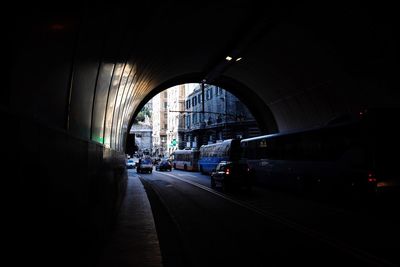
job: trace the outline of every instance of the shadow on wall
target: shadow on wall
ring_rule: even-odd
[[[74,138],[63,132],[47,128],[40,124],[27,121],[20,121],[12,116],[5,116],[7,125],[15,132],[2,131],[1,137],[7,140],[15,140],[16,130],[19,135],[19,143],[6,142],[5,149],[7,156],[3,162],[3,169],[8,171],[5,197],[3,202],[7,207],[3,212],[6,235],[6,254],[13,265],[19,266],[37,264],[41,266],[90,266],[98,250],[107,239],[113,226],[126,189],[127,177],[124,154],[107,149],[97,144]],[[28,128],[30,138],[23,138],[27,132]]]

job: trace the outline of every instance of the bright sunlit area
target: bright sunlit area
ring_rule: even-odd
[[[140,157],[144,155],[162,158],[167,157],[176,150],[189,149],[196,150],[202,145],[220,142],[224,140],[235,138],[245,138],[259,135],[260,131],[256,121],[245,105],[234,95],[228,91],[215,85],[191,83],[174,86],[165,90],[155,96],[147,103],[143,107],[137,115],[131,128],[129,134],[134,141],[128,149],[133,155]]]

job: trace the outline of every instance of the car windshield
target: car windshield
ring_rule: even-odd
[[[133,163],[134,162],[133,159],[129,159],[128,162],[129,163]]]
[[[144,164],[151,164],[152,163],[151,159],[145,159],[141,162]]]

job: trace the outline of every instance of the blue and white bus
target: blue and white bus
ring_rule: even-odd
[[[200,157],[198,163],[200,172],[203,174],[211,173],[212,170],[216,167],[219,162],[224,161],[229,161],[236,160],[240,158],[240,139],[230,139],[220,142],[206,145],[202,145],[199,150],[200,152]]]

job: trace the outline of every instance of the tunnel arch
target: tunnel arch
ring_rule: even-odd
[[[278,127],[273,114],[269,108],[257,95],[254,91],[234,79],[225,76],[221,76],[214,82],[209,84],[218,86],[236,96],[249,110],[257,122],[259,126],[261,134],[265,134],[278,132]],[[133,123],[134,119],[145,104],[158,94],[171,87],[183,84],[192,83],[200,83],[201,78],[200,74],[185,74],[187,75],[182,75],[165,82],[161,84],[149,92],[143,99],[132,114],[127,129],[128,133]],[[125,138],[125,151],[127,143]]]

